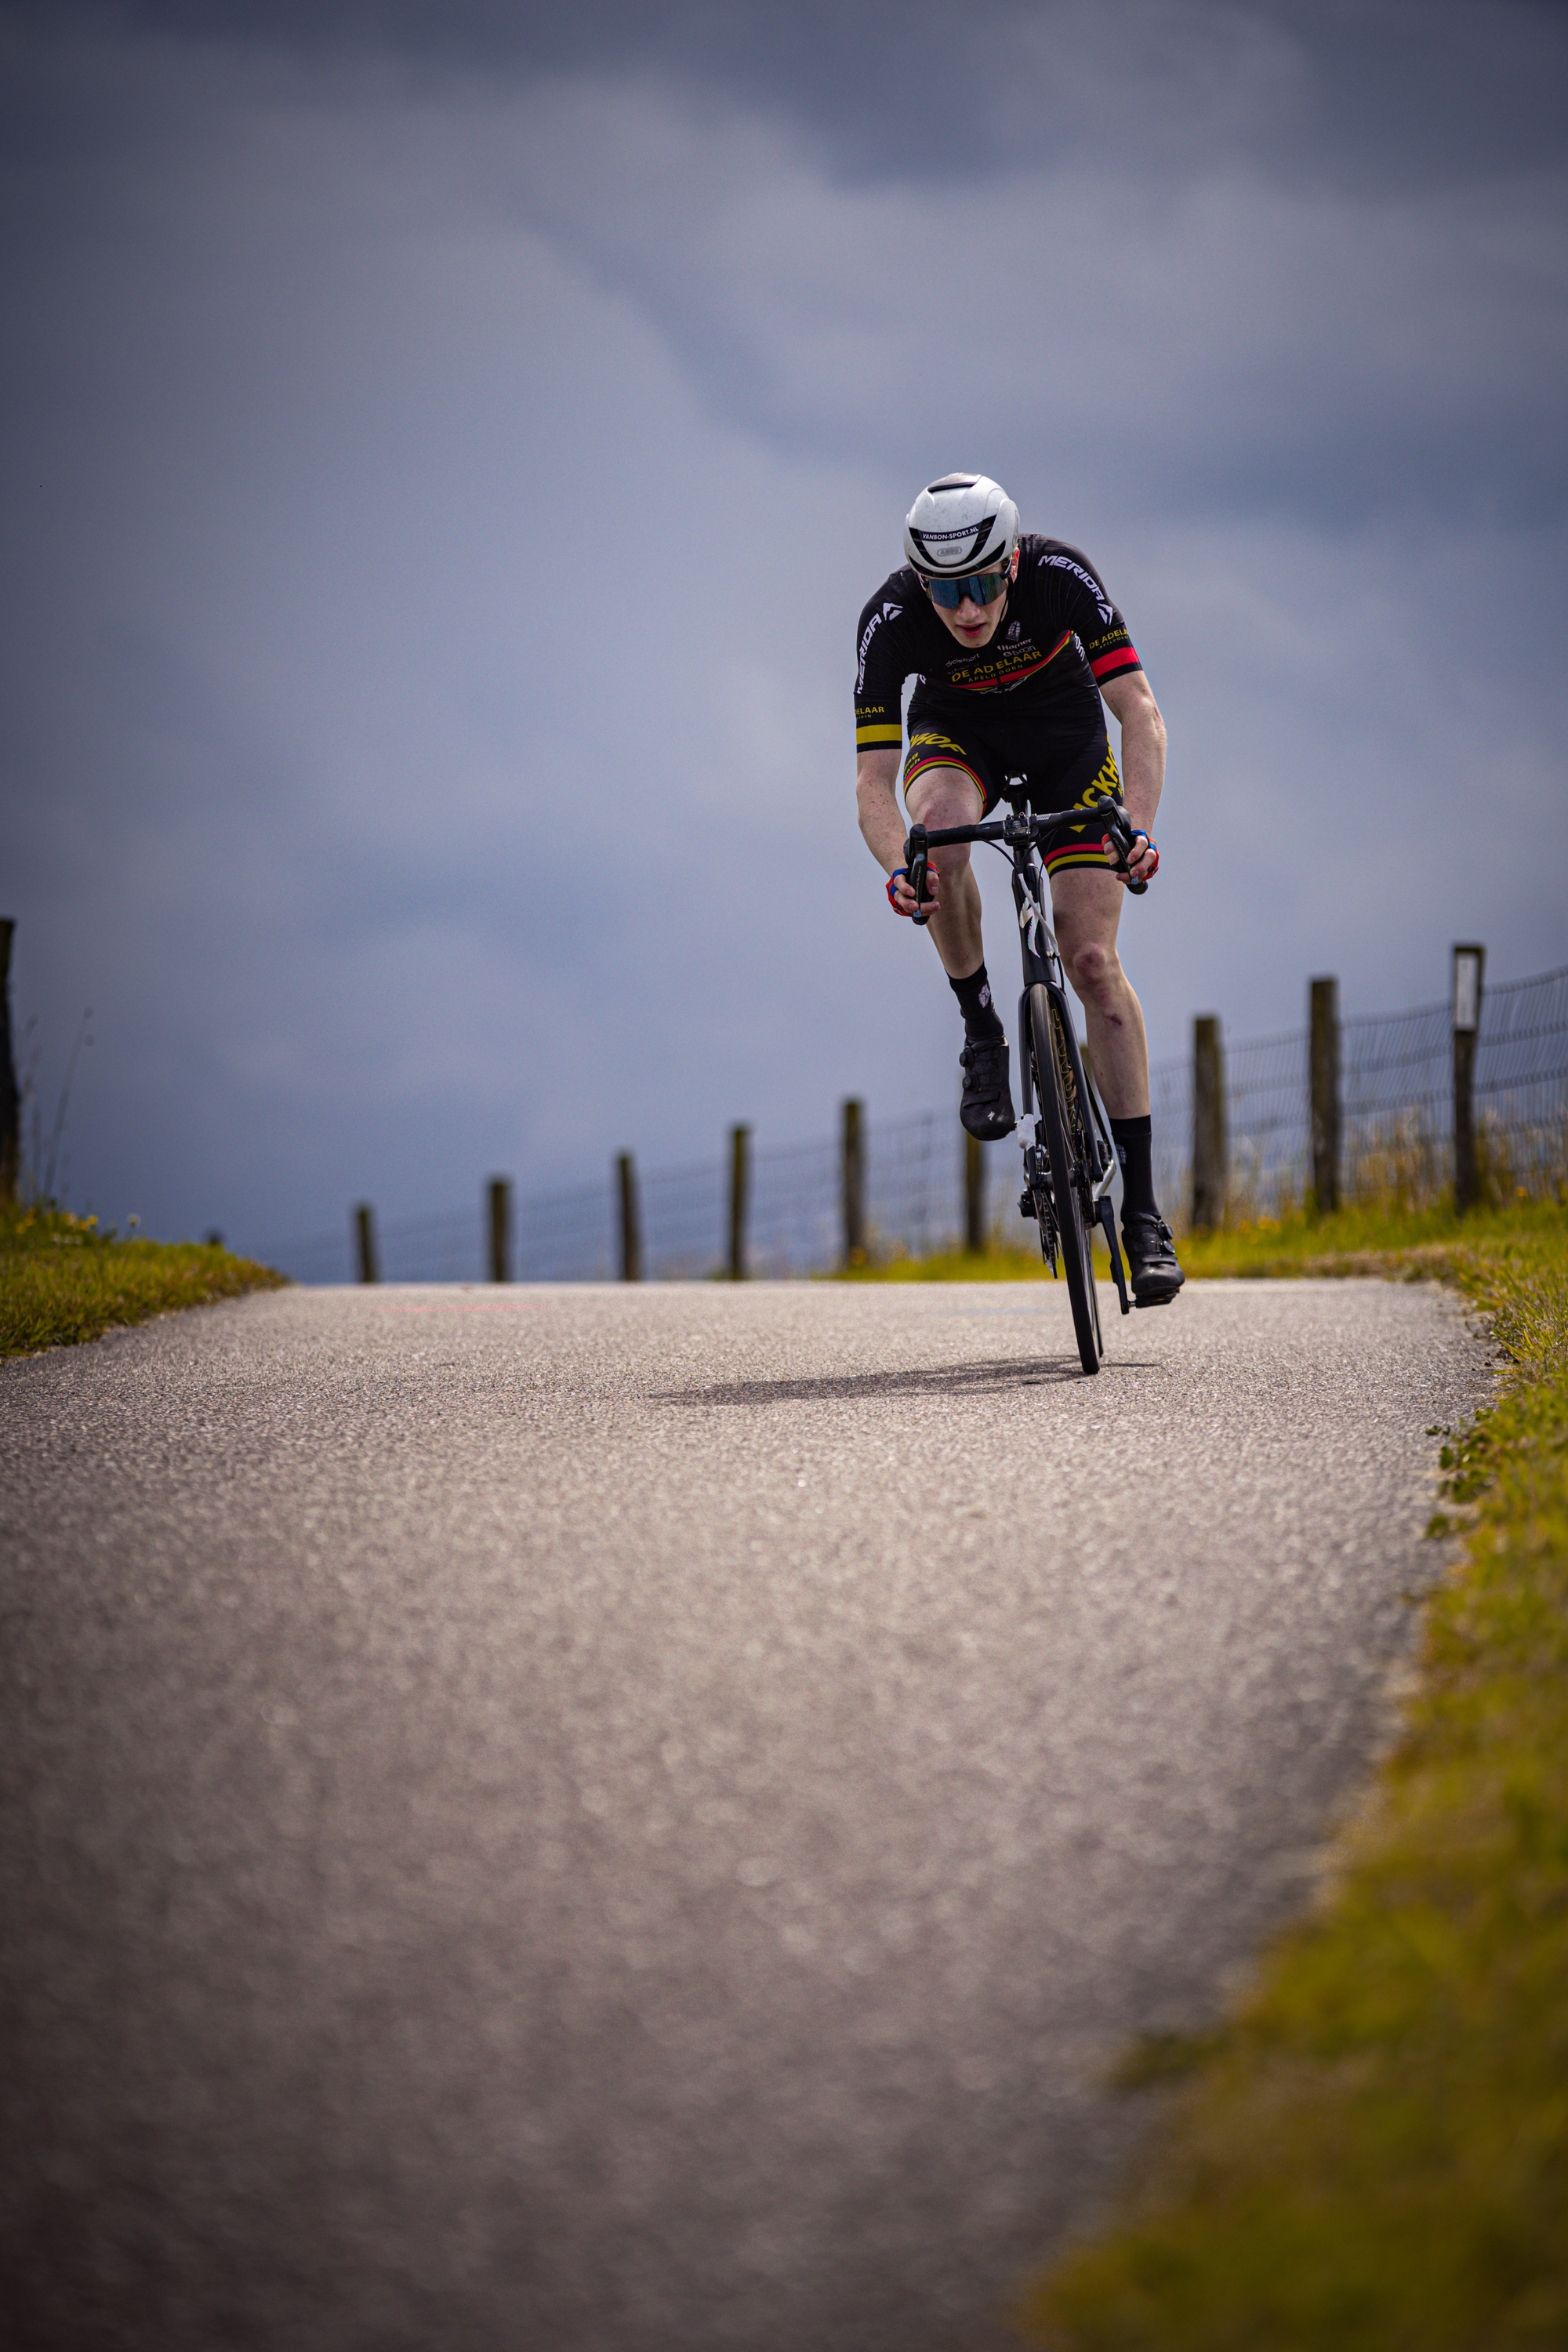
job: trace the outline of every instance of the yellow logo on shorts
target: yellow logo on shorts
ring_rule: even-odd
[[[1120,779],[1113,749],[1108,745],[1105,757],[1095,777],[1081,794],[1076,805],[1085,805],[1108,793],[1120,798]]]

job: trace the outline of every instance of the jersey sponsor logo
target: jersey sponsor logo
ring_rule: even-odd
[[[858,650],[858,665],[857,677],[857,694],[864,691],[866,665],[868,649],[875,633],[881,625],[885,615],[883,612],[877,612],[872,614],[862,635]]]
[[[1048,654],[1042,655],[1030,639],[1024,638],[994,659],[978,659],[973,655],[960,655],[949,659],[947,686],[968,692],[989,692],[1010,689],[1048,665],[1074,640],[1074,631],[1065,631]]]
[[[867,657],[872,637],[884,620],[891,620],[900,616],[903,609],[902,604],[885,600],[879,611],[872,614],[864,632],[859,645],[856,690],[858,695],[864,690]]]
[[[1016,621],[1013,621],[1005,633],[1008,639],[1013,640],[1017,639],[1020,634],[1020,624]]]
[[[1102,586],[1085,568],[1065,555],[1048,554],[1040,559],[1045,564],[1066,570],[1084,584],[1095,601],[1102,619],[1108,626],[1113,622],[1114,614]]]

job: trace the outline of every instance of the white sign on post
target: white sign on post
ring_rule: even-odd
[[[1453,1027],[1456,1033],[1475,1033],[1479,1027],[1482,966],[1484,950],[1478,946],[1455,945],[1453,964]]]

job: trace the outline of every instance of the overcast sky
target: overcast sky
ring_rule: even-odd
[[[1559,6],[1145,4],[524,7],[470,1],[89,8],[0,5],[3,912],[18,919],[13,1013],[35,1021],[47,1114],[82,1008],[96,1009],[68,1115],[71,1201],[172,1236],[217,1224],[242,1247],[338,1226],[359,1196],[391,1214],[468,1203],[492,1171],[531,1189],[602,1178],[617,1148],[657,1166],[714,1154],[736,1118],[765,1145],[827,1132],[847,1091],[879,1117],[956,1100],[958,1023],[931,948],[890,916],[854,823],[851,688],[858,608],[900,554],[901,514],[922,482],[958,466],[994,473],[1034,527],[1084,546],[1126,613],[1171,734],[1159,882],[1121,929],[1157,1059],[1181,1053],[1202,1010],[1239,1037],[1298,1025],[1311,972],[1338,971],[1347,1013],[1437,998],[1455,937],[1484,938],[1498,979],[1564,962],[1563,651],[1568,612],[1568,17]],[[993,922],[990,962],[1013,985],[1009,930]]]

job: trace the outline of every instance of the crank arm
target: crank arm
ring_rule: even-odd
[[[1132,1303],[1129,1298],[1124,1268],[1116,1234],[1112,1206],[1109,1199],[1101,1198],[1098,1216],[1106,1236],[1111,1270],[1119,1296],[1121,1313],[1124,1317],[1131,1311]]]

